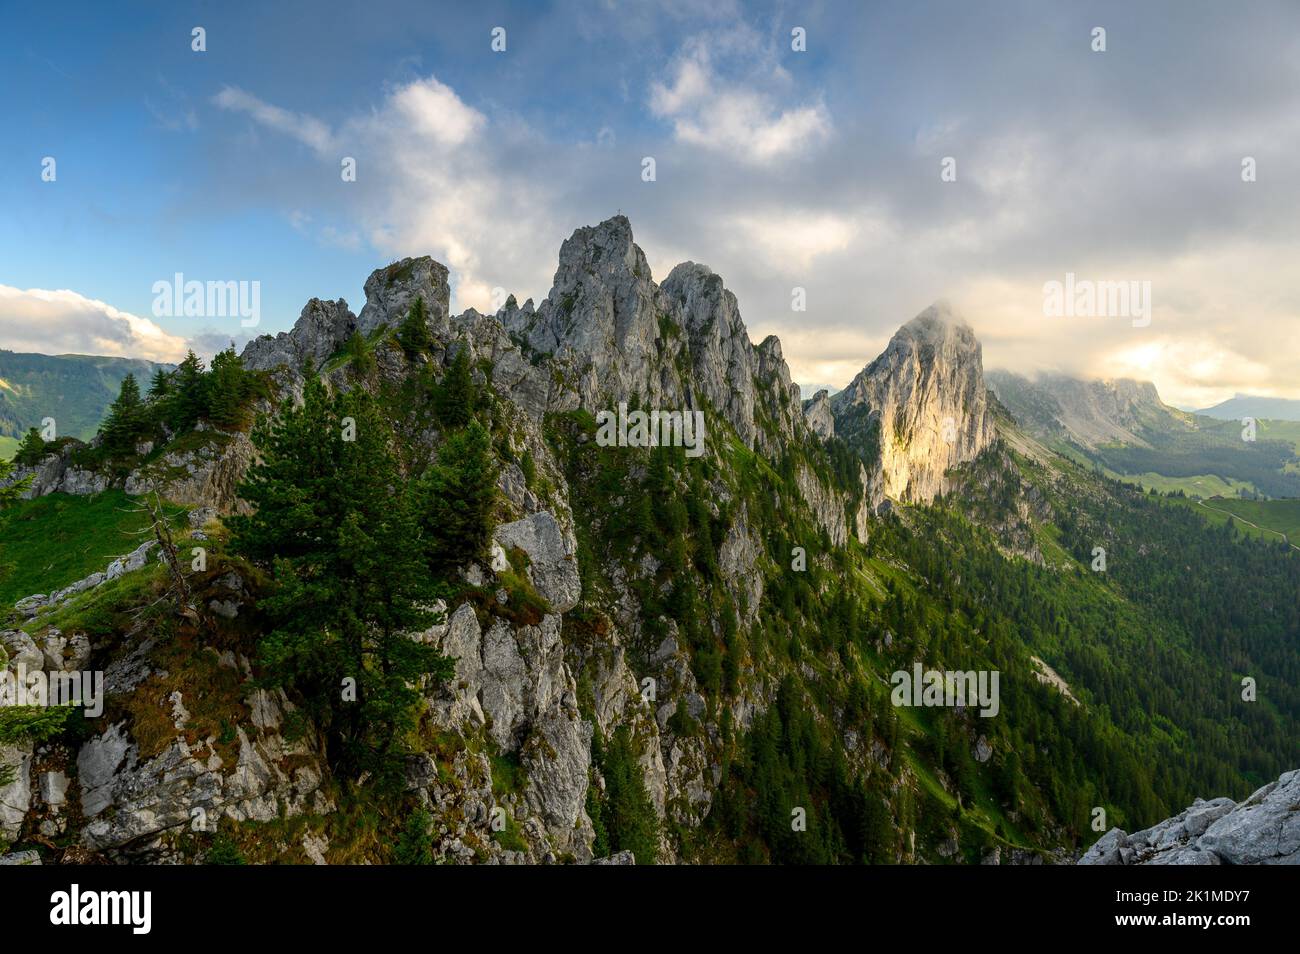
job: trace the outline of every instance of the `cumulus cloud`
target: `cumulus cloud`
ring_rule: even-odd
[[[20,289],[0,284],[0,339],[9,350],[53,354],[74,353],[141,358],[162,362],[174,362],[184,358],[188,346],[185,339],[168,333],[151,320],[124,312],[104,302],[88,298],[69,290]]]
[[[652,82],[648,103],[653,114],[672,123],[677,140],[713,151],[723,152],[743,162],[765,165],[804,151],[826,140],[833,130],[830,116],[823,103],[784,108],[771,96],[749,86],[721,81],[715,72],[709,47],[695,40],[678,56],[669,79]]]
[[[389,87],[376,109],[344,119],[334,127],[314,117],[293,112],[231,87],[217,96],[218,105],[245,113],[261,126],[299,140],[330,159],[346,154],[356,157],[358,170],[350,209],[357,228],[334,224],[316,225],[316,217],[301,208],[287,213],[292,227],[326,246],[357,249],[362,236],[389,257],[431,254],[452,269],[453,307],[489,310],[494,287],[544,289],[554,266],[555,247],[543,250],[535,236],[553,234],[559,229],[544,173],[546,143],[528,127],[506,119],[496,124],[488,135],[489,117],[465,103],[455,91],[432,75]],[[537,157],[532,162],[511,164],[515,156]]]

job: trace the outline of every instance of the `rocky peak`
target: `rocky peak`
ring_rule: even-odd
[[[803,407],[805,418],[810,429],[824,440],[835,436],[835,423],[828,389],[821,389],[811,398],[804,402]]]
[[[366,303],[357,319],[358,329],[365,335],[384,325],[396,326],[405,317],[417,295],[423,298],[429,325],[435,333],[445,333],[449,328],[449,298],[448,269],[427,255],[413,258],[405,258],[371,274],[365,284]]]
[[[926,309],[896,332],[883,353],[854,378],[850,386],[830,399],[837,432],[872,431],[878,452],[877,471],[870,475],[870,491],[875,504],[889,498],[906,502],[930,502],[943,488],[947,469],[972,459],[993,441],[995,435],[983,376],[981,347],[969,325],[943,301]]]
[[[670,338],[684,333],[692,371],[690,384],[731,421],[746,444],[752,447],[756,434],[754,415],[755,392],[751,378],[757,365],[754,349],[741,319],[736,298],[724,285],[723,280],[704,265],[687,262],[674,267],[661,288],[672,307],[661,334]]]
[[[776,338],[756,348],[749,339],[736,299],[718,275],[705,266],[690,261],[675,267],[660,287],[653,281],[645,255],[634,241],[628,218],[618,215],[594,227],[579,228],[562,245],[553,288],[537,310],[505,308],[499,317],[506,329],[536,352],[551,355],[568,373],[578,393],[578,402],[592,411],[609,406],[612,401],[639,399],[646,405],[667,408],[699,408],[705,401],[730,422],[748,447],[762,442],[755,407],[760,399],[781,432],[791,437],[802,415]]]
[[[244,366],[252,370],[268,370],[283,364],[296,370],[305,365],[316,367],[336,351],[357,327],[357,318],[353,315],[344,299],[333,302],[313,298],[308,301],[291,330],[274,335],[262,335],[247,344],[240,358]]]
[[[625,216],[616,216],[594,227],[579,228],[562,245],[553,287],[536,312],[512,311],[503,317],[506,328],[525,341],[532,350],[554,356],[577,372],[581,403],[594,407],[608,394],[627,400],[636,395],[650,403],[678,400],[679,395],[665,395],[663,384],[651,371],[658,356],[659,316],[664,309],[643,252],[633,242],[630,224]]]

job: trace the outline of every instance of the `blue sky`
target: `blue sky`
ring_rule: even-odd
[[[545,296],[560,243],[577,227],[625,212],[657,278],[686,258],[711,265],[737,294],[752,337],[780,334],[797,381],[842,386],[904,320],[946,296],[976,327],[990,365],[1155,379],[1168,400],[1205,405],[1239,391],[1300,397],[1300,289],[1293,274],[1300,207],[1300,10],[1292,3],[1215,4],[875,3],[588,2],[424,3],[77,3],[6,8],[0,50],[5,135],[0,140],[0,347],[166,356],[193,342],[206,351],[247,334],[235,318],[154,316],[152,285],[181,271],[188,279],[261,282],[261,333],[287,329],[309,297],[344,298],[358,310],[367,274],[404,254],[430,254],[452,268],[456,309],[486,306],[494,287],[524,296]],[[1145,329],[1118,320],[1048,321],[1042,315],[1042,284],[1071,272],[1098,280],[1151,281],[1154,321]],[[808,311],[790,311],[793,287],[807,288]],[[357,182],[341,181],[341,157],[357,159]],[[1244,156],[1258,160],[1258,181],[1241,182]],[[657,181],[640,180],[642,157],[656,157]],[[941,182],[940,161],[954,156],[958,180]],[[491,51],[491,29],[506,28],[506,52]],[[190,49],[193,27],[206,29],[206,53]],[[807,51],[791,50],[793,27],[807,31]],[[57,180],[40,179],[45,156],[56,158]],[[1094,27],[1107,29],[1105,52],[1090,48]]]

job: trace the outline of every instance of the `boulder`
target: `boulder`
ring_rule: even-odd
[[[540,595],[558,612],[566,612],[576,606],[581,596],[581,583],[576,558],[576,542],[572,535],[564,531],[550,512],[542,511],[521,520],[499,526],[494,533],[494,541],[504,552],[517,547],[529,557],[528,575]]]

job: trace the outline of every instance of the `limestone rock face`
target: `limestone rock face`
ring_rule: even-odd
[[[566,612],[576,606],[581,594],[581,582],[577,568],[576,555],[577,544],[571,533],[565,533],[553,515],[544,510],[522,520],[497,527],[494,533],[495,542],[506,551],[514,547],[521,549],[529,559],[527,573],[540,595],[546,599],[557,612]]]
[[[127,476],[123,488],[126,493],[134,495],[157,491],[168,500],[191,507],[207,508],[219,513],[246,512],[248,506],[238,497],[237,488],[254,456],[254,448],[247,433],[235,432],[190,450],[169,453]]]
[[[828,439],[835,436],[835,422],[828,391],[824,389],[818,391],[813,397],[804,403],[803,410],[809,428],[821,438]]]
[[[835,416],[837,433],[856,432],[875,443],[879,464],[869,476],[869,490],[874,503],[888,498],[903,502],[929,502],[943,490],[946,470],[972,459],[996,439],[983,376],[981,347],[969,326],[944,303],[937,303],[906,324],[894,335],[885,351],[830,401]]]
[[[449,329],[449,289],[447,268],[426,255],[414,258],[407,258],[372,273],[365,284],[366,303],[357,319],[357,329],[367,335],[384,325],[396,327],[409,311],[416,297],[423,297],[428,324],[435,335],[445,335]]]
[[[1077,863],[1083,865],[1300,865],[1300,770],[1294,770],[1258,790],[1239,804],[1225,797],[1207,801],[1199,799],[1183,812],[1148,829],[1130,835],[1114,827],[1091,847]]]
[[[280,333],[275,336],[263,335],[249,342],[241,355],[241,363],[250,370],[267,370],[284,365],[296,370],[306,365],[315,368],[336,352],[357,327],[357,318],[351,313],[344,299],[331,302],[313,298],[304,307],[299,318],[290,331]]]

